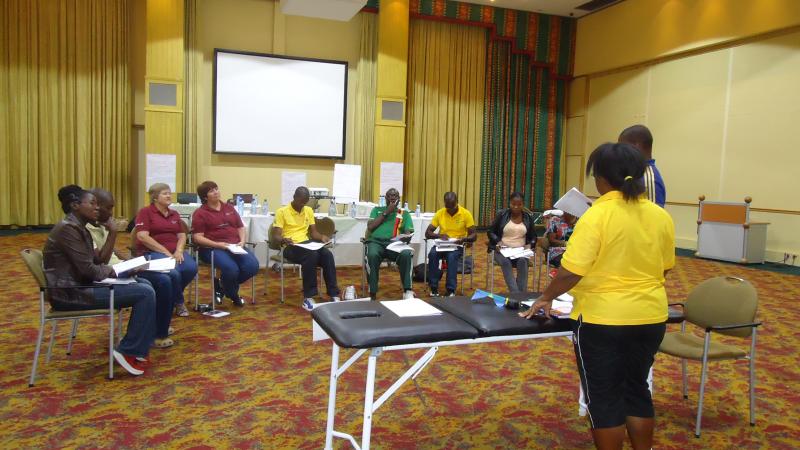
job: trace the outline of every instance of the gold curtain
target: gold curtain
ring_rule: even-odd
[[[117,215],[127,214],[132,207],[129,173],[131,168],[130,147],[130,86],[128,78],[128,0],[5,0],[0,3],[0,159],[0,225],[34,225],[55,223],[63,216],[56,196],[59,186],[75,183],[85,187],[103,187],[116,194]]]
[[[411,208],[417,203],[421,203],[424,210],[433,211],[443,206],[443,194],[449,190],[458,193],[460,204],[477,214],[479,200],[485,83],[486,31],[482,28],[425,20],[411,20],[410,27],[406,145],[405,196]]]
[[[203,53],[198,44],[197,17],[197,0],[186,0],[185,5],[185,19],[186,25],[185,48],[185,81],[184,128],[185,132],[184,147],[185,166],[184,171],[184,183],[186,192],[194,192],[195,188],[199,183],[198,176],[198,167],[199,117],[199,107],[200,71],[202,64]]]
[[[361,185],[360,190],[362,199],[373,199],[373,183],[372,178],[374,159],[374,140],[376,95],[377,47],[377,14],[360,12],[362,22],[361,29],[360,56],[356,68],[357,73],[353,105],[353,125],[350,129],[353,135],[352,150],[346,156],[346,163],[361,165]]]

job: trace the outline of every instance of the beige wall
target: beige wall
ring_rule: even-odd
[[[599,75],[578,78],[572,83],[567,145],[568,155],[574,154],[584,158],[600,143],[615,140],[623,127],[642,122],[652,130],[654,137],[654,155],[667,187],[667,208],[675,221],[678,246],[693,249],[696,242],[697,197],[702,194],[709,200],[742,201],[745,196],[753,197],[752,207],[779,211],[754,212],[750,220],[771,222],[768,233],[768,259],[781,260],[784,252],[800,254],[800,204],[797,172],[800,167],[800,135],[796,130],[800,115],[800,31],[787,32],[689,56]],[[570,169],[568,156],[567,185],[585,184],[585,192],[596,195],[593,181]]]
[[[347,22],[340,22],[281,15],[277,3],[261,0],[206,0],[198,3],[197,20],[198,44],[203,53],[203,60],[201,65],[199,99],[198,180],[210,179],[218,182],[225,198],[237,192],[258,193],[262,199],[266,196],[273,211],[280,201],[281,171],[306,171],[308,186],[332,188],[334,164],[339,161],[322,159],[212,154],[212,82],[213,48],[220,48],[267,53],[278,53],[285,48],[286,55],[349,61],[347,151],[352,152],[352,103],[360,41],[360,15]]]
[[[796,0],[627,0],[612,7],[579,19],[577,28],[574,72],[577,76],[589,74],[643,62],[697,48],[726,42],[732,39],[752,36],[800,24],[800,1]]]

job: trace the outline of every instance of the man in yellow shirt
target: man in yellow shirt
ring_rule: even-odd
[[[428,280],[432,297],[439,297],[438,285],[442,275],[442,271],[439,266],[440,258],[446,261],[447,265],[446,290],[446,296],[453,296],[457,286],[457,271],[464,253],[464,244],[474,243],[477,238],[473,216],[469,211],[458,204],[457,195],[453,192],[447,192],[444,196],[445,207],[438,210],[425,233],[426,239],[451,240],[456,244],[462,246],[455,250],[446,252],[438,251],[435,244],[431,249],[428,256]]]
[[[592,432],[597,448],[622,448],[627,433],[634,449],[648,449],[653,447],[654,411],[647,381],[648,373],[665,332],[665,324],[668,314],[665,275],[675,264],[674,225],[668,213],[642,195],[646,191],[642,182],[648,162],[635,148],[626,144],[603,144],[590,155],[586,173],[594,176],[597,189],[601,195],[578,221],[563,256],[561,266],[555,278],[530,310],[520,314],[528,319],[540,312],[548,318],[553,299],[570,289],[575,298],[571,316],[575,354],[587,405]]]
[[[306,187],[302,186],[296,189],[292,203],[277,210],[273,227],[273,234],[270,239],[284,246],[284,255],[290,262],[301,265],[304,301],[303,308],[309,311],[313,309],[315,304],[313,298],[318,292],[316,268],[321,266],[328,294],[334,301],[339,301],[340,291],[337,284],[337,280],[334,257],[331,251],[327,248],[323,247],[317,250],[311,250],[294,245],[308,242],[312,240],[326,243],[330,241],[330,237],[323,235],[317,231],[312,209],[306,205],[309,200],[309,191]]]

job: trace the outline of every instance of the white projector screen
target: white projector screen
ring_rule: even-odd
[[[214,153],[310,157],[343,159],[345,155],[345,131],[347,76],[347,62],[315,60],[215,49],[214,80]]]

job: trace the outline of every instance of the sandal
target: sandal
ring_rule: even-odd
[[[156,338],[154,341],[153,347],[160,348],[166,348],[170,347],[174,345],[174,341],[170,338],[166,338],[162,339]]]
[[[175,333],[175,329],[174,328],[170,326],[168,329],[168,336],[170,336],[174,334]]]
[[[189,315],[188,309],[186,308],[185,304],[180,304],[175,306],[175,315],[179,317],[188,317]]]

